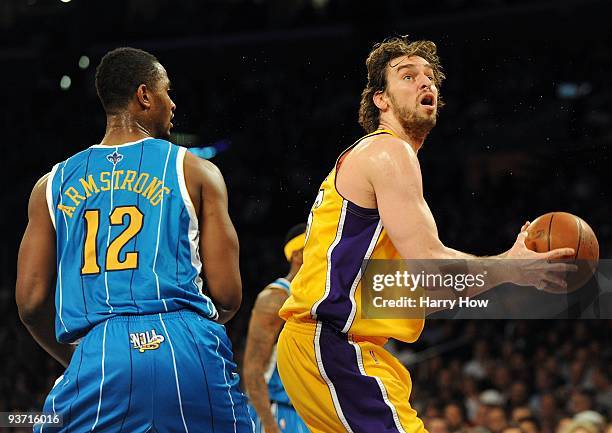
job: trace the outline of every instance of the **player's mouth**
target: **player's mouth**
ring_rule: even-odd
[[[433,93],[428,92],[423,95],[419,103],[423,106],[434,108],[436,104],[435,97]]]

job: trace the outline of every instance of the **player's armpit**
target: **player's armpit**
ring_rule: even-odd
[[[69,362],[73,351],[71,346],[58,343],[55,336],[55,326],[54,289],[56,266],[56,255],[55,232],[50,216],[46,200],[46,183],[48,175],[44,175],[33,188],[28,207],[28,224],[21,243],[18,257],[16,291],[16,300],[21,320],[38,343],[51,355],[66,367]]]
[[[228,199],[226,186],[222,175],[216,165],[204,160],[199,160],[197,176],[201,179],[199,220],[200,230],[200,252],[209,293],[219,312],[219,322],[224,323],[231,319],[240,307],[242,296],[242,288],[239,267],[239,246],[237,234],[228,213]]]

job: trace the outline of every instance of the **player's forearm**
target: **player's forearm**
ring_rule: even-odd
[[[54,328],[55,312],[52,305],[47,304],[39,310],[25,313],[23,309],[20,309],[20,315],[22,322],[35,340],[44,350],[65,367],[67,367],[74,351],[74,346],[59,343],[56,339]]]
[[[512,281],[512,273],[507,261],[503,260],[503,255],[487,257],[480,257],[449,248],[445,246],[439,260],[426,261],[423,266],[428,274],[451,275],[456,276],[460,274],[464,280],[469,275],[476,281],[480,284],[467,284],[460,292],[453,287],[425,287],[426,294],[429,299],[446,300],[452,300],[459,296],[464,297],[472,297],[480,295],[501,284]],[[431,304],[440,306],[428,308],[426,314],[428,314],[445,309],[445,302]]]
[[[40,346],[50,355],[59,362],[62,366],[67,367],[71,359],[74,352],[74,346],[67,344],[62,344],[57,342],[53,333],[49,333],[46,327],[42,327],[37,325],[26,325],[26,327],[30,333]]]
[[[513,262],[506,260],[507,251],[499,255],[489,256],[477,256],[473,255],[449,248],[445,247],[449,251],[449,255],[454,255],[454,258],[465,260],[467,272],[472,275],[485,275],[484,281],[484,285],[480,287],[472,287],[466,290],[465,296],[475,296],[501,284],[514,281],[516,266],[511,266]]]
[[[266,432],[276,432],[276,422],[272,413],[268,388],[264,378],[264,372],[263,368],[250,367],[250,368],[245,369],[244,376],[248,396],[262,423]]]

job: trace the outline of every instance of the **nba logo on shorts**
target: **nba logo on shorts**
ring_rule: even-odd
[[[155,331],[156,330],[152,329],[144,332],[136,333],[129,333],[130,341],[134,349],[137,349],[141,354],[146,350],[153,350],[158,349],[160,345],[165,339],[163,335],[157,335]]]

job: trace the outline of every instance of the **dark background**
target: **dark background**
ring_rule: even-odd
[[[38,408],[60,370],[33,342],[20,324],[13,299],[17,249],[27,221],[26,204],[34,182],[57,162],[102,139],[106,118],[94,92],[94,68],[107,50],[126,45],[150,50],[164,64],[172,81],[176,105],[175,141],[186,146],[215,146],[218,153],[212,160],[225,175],[230,197],[230,212],[239,234],[244,295],[242,310],[227,326],[239,362],[241,357],[250,309],[259,290],[287,270],[281,244],[288,227],[305,220],[319,185],[340,152],[363,134],[356,121],[359,98],[366,81],[365,59],[373,43],[389,36],[403,34],[436,42],[448,78],[440,90],[447,104],[420,154],[425,192],[444,244],[475,254],[496,254],[509,248],[524,221],[557,209],[578,214],[590,224],[599,238],[601,258],[609,258],[612,245],[611,195],[612,97],[612,35],[608,27],[612,10],[608,1],[447,0],[436,2],[323,0],[118,1],[1,0],[0,9],[1,156],[3,213],[0,261],[0,410]],[[469,359],[478,340],[502,335],[512,344],[519,340],[514,330],[526,328],[533,339],[521,349],[529,370],[539,344],[561,361],[570,364],[543,335],[552,332],[562,339],[574,333],[574,323],[558,321],[487,322],[485,327],[455,321],[450,332],[446,321],[431,321],[426,328],[450,341],[472,328],[474,339],[461,350],[449,351],[440,363]],[[574,351],[595,344],[600,348],[579,357],[586,363],[591,355],[609,361],[611,321],[582,322]],[[441,343],[426,336],[414,351]],[[413,367],[424,381],[433,373],[422,365]],[[72,78],[69,90],[59,88],[62,75]],[[84,54],[90,58],[89,68],[81,69],[77,63]],[[532,374],[522,380],[535,392]],[[414,403],[424,409],[429,399]],[[503,359],[501,346],[496,353]]]

